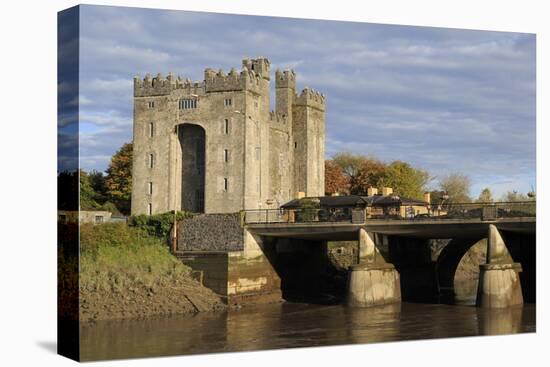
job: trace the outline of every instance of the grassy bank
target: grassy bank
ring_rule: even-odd
[[[209,289],[204,287],[191,277],[191,270],[171,255],[163,240],[150,234],[145,230],[120,223],[107,223],[102,225],[82,224],[80,230],[80,294],[81,298],[80,317],[84,321],[119,318],[134,318],[196,312],[224,308],[220,298]]]

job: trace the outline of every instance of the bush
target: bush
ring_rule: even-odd
[[[147,215],[136,215],[129,218],[128,225],[145,230],[150,235],[165,239],[167,237],[172,227],[174,218],[174,212],[168,212],[149,216]],[[183,219],[192,217],[192,214],[185,212],[180,212],[178,211],[176,215],[178,221]]]

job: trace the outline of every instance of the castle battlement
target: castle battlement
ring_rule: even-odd
[[[142,79],[138,76],[134,77],[134,97],[140,97],[169,95],[173,90],[180,89],[186,89],[190,91],[198,93],[200,90],[204,90],[204,82],[197,81],[193,82],[188,79],[183,80],[180,76],[176,77],[170,72],[165,79],[160,72],[155,78],[148,74]]]
[[[296,75],[294,71],[295,70],[283,70],[285,71],[276,70],[275,74],[276,88],[288,88],[295,89],[296,87]]]
[[[306,106],[315,108],[319,109],[323,111],[325,110],[326,102],[326,97],[321,93],[312,89],[306,87],[295,99],[295,105],[300,106]]]
[[[235,91],[250,90],[260,94],[261,90],[261,75],[245,67],[238,73],[233,67],[228,74],[225,74],[223,70],[216,71],[210,68],[205,70],[204,74],[205,92],[216,92]]]

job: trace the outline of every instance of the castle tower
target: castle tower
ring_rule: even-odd
[[[275,78],[276,98],[276,106],[275,111],[280,114],[287,116],[292,116],[292,107],[296,93],[295,91],[296,87],[296,78],[295,74],[293,70],[288,70],[282,71],[277,70],[275,74]]]
[[[324,165],[325,143],[325,96],[306,87],[295,100],[293,107],[293,113],[292,122],[294,142],[294,187],[297,192],[305,192],[306,196],[324,196]]]

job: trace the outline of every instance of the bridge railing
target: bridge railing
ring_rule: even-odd
[[[348,207],[343,208],[310,208],[288,209],[268,209],[248,210],[244,211],[244,223],[248,224],[261,223],[300,223],[323,222],[341,222],[364,221],[364,210],[360,210],[359,214],[356,208]],[[363,217],[358,218],[359,215]]]
[[[451,203],[427,205],[426,209],[421,213],[405,210],[395,210],[397,207],[388,207],[382,211],[378,210],[372,212],[377,213],[372,215],[369,208],[346,207],[324,208],[269,209],[247,210],[243,212],[244,224],[291,223],[313,223],[317,222],[332,223],[362,223],[366,220],[373,219],[398,220],[435,220],[458,219],[471,219],[490,220],[515,217],[536,217],[536,201],[523,201],[518,202],[471,203]]]
[[[466,219],[470,218],[475,219],[489,220],[494,219],[516,217],[536,217],[536,201],[519,201],[517,202],[504,202],[482,203],[451,203],[440,206],[432,206],[432,212],[434,216],[438,214],[441,219]]]

